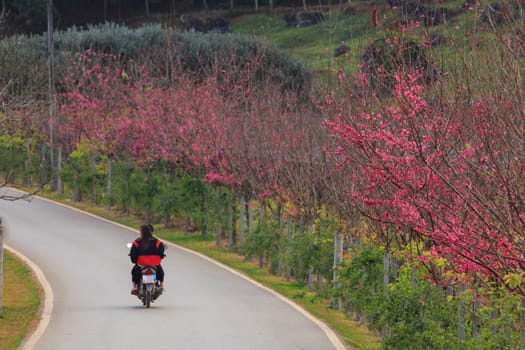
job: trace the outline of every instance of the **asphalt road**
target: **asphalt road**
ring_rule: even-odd
[[[169,349],[174,350],[317,350],[343,349],[330,332],[326,332],[315,322],[282,299],[239,276],[197,255],[174,246],[170,246],[163,264],[166,275],[165,283],[166,291],[149,309],[144,308],[139,300],[130,294],[132,265],[129,260],[126,244],[136,238],[138,233],[92,216],[35,197],[31,202],[23,201],[0,201],[0,214],[7,232],[6,243],[22,253],[40,267],[52,287],[54,298],[49,325],[36,344],[35,350]]]

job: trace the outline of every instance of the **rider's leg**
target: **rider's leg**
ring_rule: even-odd
[[[133,284],[131,292],[132,294],[136,294],[138,291],[138,286],[140,283],[141,273],[140,268],[138,265],[134,265],[134,266],[131,271],[132,277],[132,282]]]
[[[160,283],[160,287],[163,288],[164,288],[164,271],[161,265],[160,265],[158,266],[157,267],[157,277]]]

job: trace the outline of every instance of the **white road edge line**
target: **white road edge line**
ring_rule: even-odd
[[[219,266],[228,271],[244,279],[258,287],[270,293],[291,306],[319,327],[326,335],[337,350],[347,350],[347,349],[339,338],[331,328],[323,322],[312,315],[301,306],[289,299],[278,293],[272,289],[267,287],[247,276],[233,269],[202,254],[174,244],[170,242],[164,242],[173,245],[178,248],[194,254],[214,264]]]
[[[51,286],[40,268],[35,263],[18,251],[8,245],[4,245],[5,249],[14,254],[24,262],[32,271],[43,289],[44,297],[43,307],[41,307],[38,317],[39,319],[37,326],[22,342],[18,349],[23,350],[31,350],[44,333],[50,321],[54,303],[54,295]]]
[[[247,276],[219,262],[214,260],[203,254],[191,250],[168,241],[162,241],[174,247],[196,255],[242,278],[256,286],[270,293],[286,303],[295,309],[319,327],[325,334],[337,350],[345,350],[352,349],[346,347],[337,335],[328,325],[311,314],[301,306],[273,290],[267,287]],[[118,226],[138,234],[138,230],[136,230],[124,225],[99,216],[68,205],[35,195],[39,199],[56,204],[98,219]],[[30,350],[30,348],[25,348],[22,350]],[[22,192],[22,191],[15,189],[11,189],[17,191]]]

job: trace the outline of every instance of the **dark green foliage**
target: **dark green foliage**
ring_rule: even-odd
[[[320,218],[314,227],[313,232],[306,232],[300,235],[296,234],[293,238],[292,245],[294,249],[292,259],[296,261],[301,261],[305,270],[312,267],[314,273],[321,275],[326,280],[330,281],[332,278],[334,235],[336,231],[336,224],[333,219],[327,218]]]
[[[192,177],[188,174],[181,171],[175,174],[164,173],[162,191],[158,194],[159,199],[156,205],[155,212],[159,214],[165,223],[169,225],[171,217],[178,217],[184,220],[184,231],[203,230],[207,220],[204,203],[208,195],[210,195],[212,188],[196,178]]]
[[[248,78],[253,81],[266,80],[277,81],[287,88],[302,91],[308,90],[311,77],[309,72],[302,66],[285,55],[282,51],[255,38],[235,34],[203,33],[188,32],[182,33],[156,25],[151,25],[133,29],[110,23],[89,27],[85,31],[75,27],[54,34],[56,84],[59,89],[66,70],[75,56],[88,50],[114,54],[120,57],[123,65],[129,65],[131,60],[136,63],[146,65],[153,74],[165,77],[175,77],[180,70],[193,71],[200,77],[215,76],[224,80],[225,76],[218,73],[227,74],[228,80],[233,82],[243,74],[243,78]],[[12,82],[9,93],[4,96],[34,96],[38,100],[45,101],[47,89],[47,35],[38,35],[29,37],[19,36],[6,38],[0,41],[0,84]]]
[[[381,317],[378,326],[382,328],[387,326],[388,334],[382,345],[382,349],[405,349],[409,350],[428,349],[447,349],[452,345],[451,340],[455,338],[457,330],[457,325],[454,321],[457,316],[457,300],[447,300],[444,290],[429,282],[419,278],[414,289],[412,285],[412,269],[408,267],[401,270],[399,280],[390,286],[388,293],[381,311]]]
[[[368,46],[361,58],[362,70],[365,74],[368,82],[373,89],[377,92],[384,93],[390,91],[396,82],[395,78],[396,74],[405,75],[409,73],[420,73],[426,82],[435,79],[436,72],[432,65],[427,58],[425,53],[425,49],[414,40],[408,40],[394,44],[397,40],[393,38],[391,39],[378,39]]]
[[[83,52],[89,49],[98,52],[110,53],[127,58],[135,58],[146,51],[165,47],[170,36],[176,36],[173,31],[164,29],[159,25],[149,25],[135,29],[131,29],[127,27],[111,23],[107,23],[102,25],[90,25],[85,29],[74,27],[69,28],[65,31],[58,31],[54,35],[55,48],[59,54]]]
[[[255,257],[259,257],[259,266],[262,267],[264,262],[265,255],[268,255],[269,259],[272,260],[277,256],[278,250],[279,238],[276,223],[272,221],[271,223],[264,222],[257,225],[254,230],[250,238],[246,240],[244,245],[243,250],[247,258],[251,259]]]
[[[519,339],[519,307],[520,297],[509,295],[495,288],[491,297],[492,303],[483,302],[477,312],[473,307],[476,296],[483,295],[482,291],[468,289],[464,292],[456,291],[449,295],[445,289],[424,278],[424,267],[414,268],[408,264],[402,264],[398,269],[397,279],[391,282],[385,292],[383,284],[383,249],[373,245],[366,245],[359,247],[353,247],[350,256],[339,267],[339,280],[336,296],[343,301],[346,313],[361,321],[365,321],[369,328],[383,337],[381,349],[395,350],[399,349],[416,350],[424,349],[433,350],[462,349],[466,350],[495,349],[518,349]],[[458,311],[460,302],[464,307],[465,313],[466,339],[460,342],[458,338]],[[474,312],[481,320],[478,337],[474,337],[473,326]]]
[[[87,196],[92,204],[100,204],[104,193],[101,189],[105,189],[106,174],[100,158],[91,152],[88,145],[84,144],[78,144],[75,150],[69,154],[67,161],[63,163],[63,168],[61,174],[64,183],[68,184],[73,191],[73,201],[82,201]]]
[[[218,78],[224,80],[224,78],[235,81],[235,77],[240,77],[241,73],[253,74],[249,77],[254,80],[269,80],[275,83],[279,83],[292,90],[301,91],[307,88],[310,83],[311,75],[302,65],[288,57],[284,52],[254,37],[232,34],[185,32],[177,46],[176,62],[181,62],[185,70],[213,76],[218,74]]]
[[[343,300],[345,309],[350,312],[354,312],[360,317],[364,317],[371,322],[378,322],[380,318],[380,307],[382,303],[383,296],[382,273],[383,251],[378,247],[371,245],[366,245],[361,248],[357,248],[352,254],[352,258],[350,261],[346,260],[338,267],[340,278],[340,285],[337,291],[339,297]]]
[[[5,15],[8,21],[10,31],[14,30],[18,32],[35,32],[35,30],[40,30],[46,26],[46,15],[47,1],[43,0],[5,0]],[[0,3],[0,11],[2,11],[2,3]]]
[[[5,135],[0,135],[0,175],[9,183],[14,183],[18,181],[23,181],[24,184],[31,184],[32,179],[37,182],[38,178],[40,162],[38,153],[35,153],[36,140],[29,138],[22,138],[16,135],[3,134]]]
[[[46,50],[42,48],[43,42],[36,37],[29,38],[20,36],[6,38],[0,41],[0,106],[4,102],[10,104],[14,108],[18,106],[25,105],[30,102],[43,101],[47,96],[47,83],[48,83]]]

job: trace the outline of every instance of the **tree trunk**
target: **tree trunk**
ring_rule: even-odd
[[[63,154],[63,150],[61,146],[59,146],[58,149],[57,168],[57,188],[56,190],[57,194],[62,195],[64,191],[64,189],[61,175],[62,167]]]
[[[283,256],[283,247],[281,243],[282,241],[281,237],[283,237],[284,233],[284,218],[281,213],[281,208],[279,205],[279,235],[280,241],[278,244],[278,259],[277,272],[277,276],[282,276]]]
[[[204,237],[207,237],[209,229],[209,209],[208,194],[206,191],[205,195],[204,204],[203,226],[203,228],[202,233]]]
[[[498,309],[494,306],[493,305],[490,313],[491,327],[491,333],[493,334],[497,334],[498,330],[497,326],[494,325],[494,320],[496,320],[499,314],[499,313]],[[523,324],[523,321],[522,322]]]
[[[460,343],[458,349],[462,349],[463,347],[462,343],[465,339],[466,332],[465,331],[466,326],[465,325],[465,307],[463,299],[463,293],[465,292],[466,288],[465,284],[461,283],[460,286],[460,293],[459,297],[460,299],[458,309],[458,339]]]
[[[145,13],[146,17],[149,17],[149,0],[145,0]]]
[[[220,200],[221,194],[220,189],[218,186],[216,189],[216,246],[219,247],[220,245],[221,226],[220,219]]]
[[[248,239],[250,239],[252,235],[253,231],[253,204],[252,200],[249,200],[247,204],[248,204],[248,214],[247,212],[248,218]]]
[[[6,178],[6,183],[9,184],[14,184],[15,180],[15,173],[14,168],[11,168],[8,172]],[[14,146],[10,146],[12,147],[9,147],[9,161],[7,161],[11,164],[16,164],[15,157],[15,151]]]
[[[473,339],[477,339],[479,335],[481,326],[481,319],[479,314],[480,310],[480,303],[481,305],[480,297],[476,295],[475,297],[474,295],[473,314]]]
[[[189,233],[190,221],[190,213],[189,204],[187,200],[184,203],[184,233],[188,234]]]
[[[239,211],[240,209],[239,218],[240,221],[239,226],[239,245],[242,251],[242,246],[244,242],[244,233],[245,229],[244,225],[245,217],[244,219],[245,211],[245,205],[246,207],[245,199],[243,195],[241,195],[239,201]]]
[[[228,202],[228,250],[230,253],[233,249],[234,240],[233,235],[233,215],[234,217],[233,202],[234,198],[233,194],[231,194]]]
[[[285,270],[286,276],[286,281],[289,282],[291,278],[291,266],[290,262],[291,250],[292,228],[292,220],[291,216],[288,217],[287,226],[287,240],[286,261],[286,272]]]
[[[388,249],[385,248],[383,263],[383,293],[385,298],[387,297],[389,293],[390,273],[390,255]],[[383,331],[383,340],[384,338],[385,340],[389,333],[389,325],[385,324]]]
[[[311,263],[308,269],[308,273],[307,277],[308,283],[308,289],[309,291],[313,291],[314,287],[313,285],[315,268],[314,267]],[[314,227],[313,229],[313,224],[309,224],[311,225],[308,225],[308,229],[307,234],[310,235],[313,233]]]
[[[112,159],[108,157],[108,164],[107,162],[108,167],[107,184],[107,191],[108,207],[107,205],[108,210],[111,210],[113,204],[112,193],[112,172],[113,174]]]
[[[261,228],[264,227],[265,221],[265,205],[264,201],[260,203],[259,209],[259,213],[258,224]],[[263,268],[264,264],[264,251],[261,251],[258,258],[259,262],[259,267],[262,268]],[[261,232],[262,234],[266,234],[262,231]]]
[[[46,164],[47,162],[46,158],[47,160],[46,154],[47,156],[46,144],[42,142],[41,150],[41,154],[40,173],[40,185],[42,186],[46,183],[47,179],[47,168]]]
[[[301,285],[302,285],[304,281],[303,278],[303,262],[301,258],[299,258],[297,262],[297,274],[296,279],[298,284]],[[304,233],[304,224],[301,222],[299,222],[299,231],[298,233],[299,237],[302,237]]]
[[[383,266],[383,280],[384,296],[388,295],[389,278],[390,268],[390,255],[387,249],[384,253]]]
[[[24,184],[25,186],[29,186],[33,184],[33,179],[31,173],[32,162],[31,155],[32,157],[32,152],[30,144],[30,142],[26,142],[26,148],[27,158],[24,163],[25,167],[24,172]]]
[[[96,171],[95,158],[93,155],[90,159],[90,166],[91,174],[92,180],[91,178],[90,197],[90,205],[94,206],[96,202],[95,197],[95,183]]]
[[[313,291],[314,289],[313,281],[314,279],[314,269],[313,265],[310,265],[309,267],[307,281],[308,281],[307,284],[308,287],[307,287],[309,291]]]
[[[339,287],[338,277],[338,273],[337,268],[342,260],[342,245],[341,234],[339,231],[335,233],[334,240],[334,249],[333,272],[333,288],[337,290]],[[339,297],[334,297],[332,305],[335,310],[339,310],[341,306],[341,301]]]
[[[74,169],[73,178],[73,201],[76,202],[80,202],[82,199],[82,194],[79,183],[80,174],[80,170],[76,168]]]
[[[391,271],[392,283],[395,283],[397,280],[397,272],[398,274],[397,267],[398,269],[397,262],[395,256],[391,256],[390,258],[391,266]]]

